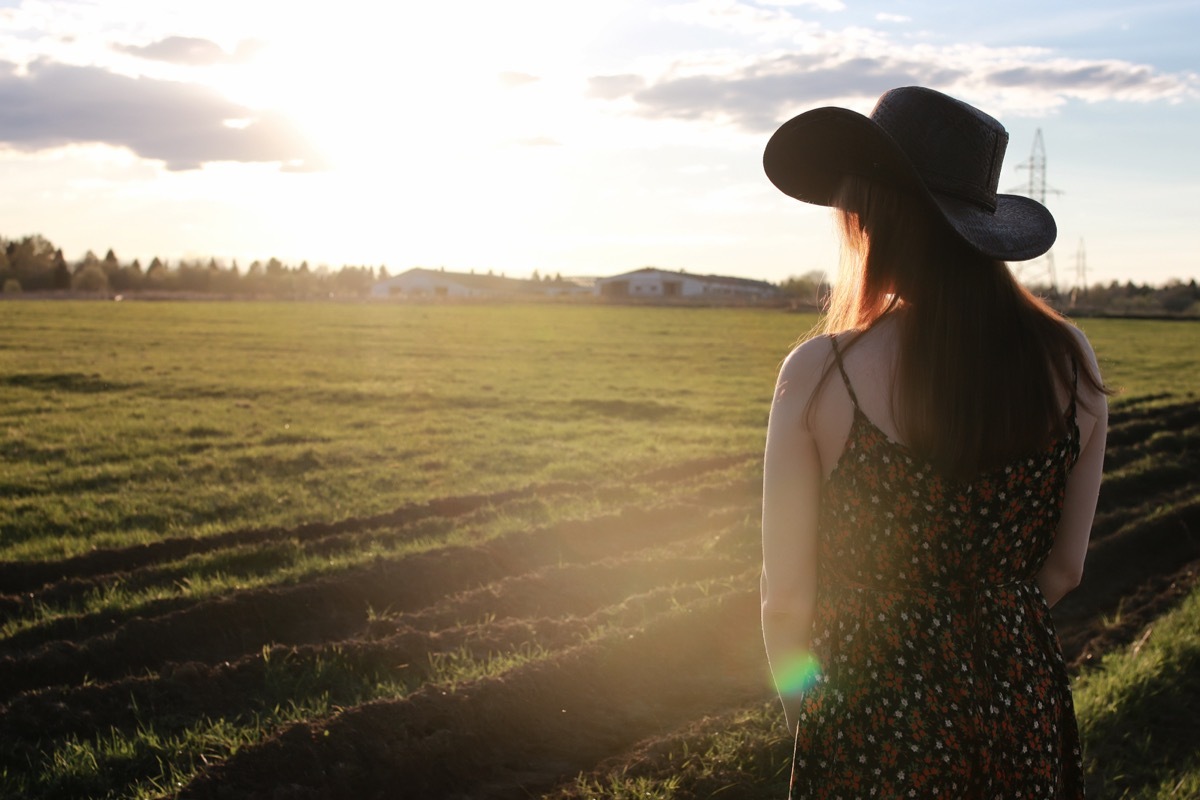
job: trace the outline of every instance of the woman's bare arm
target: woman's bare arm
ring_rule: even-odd
[[[797,677],[804,674],[812,659],[808,651],[816,593],[818,508],[822,473],[815,437],[805,424],[806,406],[832,349],[825,338],[809,340],[791,353],[781,368],[772,404],[765,451],[762,529],[763,568],[761,581],[762,623],[765,644],[774,679],[782,699],[789,728],[795,732],[798,695]]]
[[[1101,481],[1108,423],[1107,398],[1081,381],[1077,417],[1080,427],[1081,453],[1068,478],[1062,514],[1050,554],[1038,574],[1036,581],[1048,604],[1052,606],[1077,586],[1081,580]],[[1088,367],[1099,372],[1090,346],[1080,332],[1079,337],[1091,361]]]

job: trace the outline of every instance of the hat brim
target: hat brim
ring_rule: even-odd
[[[764,170],[772,183],[784,193],[803,202],[826,206],[833,205],[835,194],[845,177],[855,175],[899,188],[923,199],[935,213],[968,245],[987,257],[1007,261],[1030,260],[1048,251],[1058,235],[1052,215],[1045,207],[1033,199],[1016,195],[998,195],[995,211],[963,199],[931,191],[900,146],[883,128],[866,116],[844,108],[826,107],[805,112],[783,124],[769,140],[763,155]]]

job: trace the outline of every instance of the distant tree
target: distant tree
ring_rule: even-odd
[[[115,292],[123,292],[141,289],[144,278],[140,264],[136,259],[131,263],[121,267],[116,274],[109,274],[109,281],[110,289]]]
[[[1168,282],[1158,294],[1159,303],[1164,310],[1173,313],[1184,313],[1196,303],[1197,299],[1195,280],[1189,286],[1176,279]]]
[[[6,278],[3,283],[2,293],[6,295],[13,295],[21,293],[22,289],[20,281],[15,278]]]
[[[782,293],[797,303],[820,305],[828,293],[829,287],[825,280],[825,272],[814,270],[806,273],[799,277],[791,276],[779,284]]]
[[[18,279],[25,290],[33,290],[53,288],[54,276],[53,277],[55,246],[43,237],[37,234],[8,242],[4,247],[10,275]]]
[[[167,281],[168,275],[168,271],[164,263],[156,256],[155,256],[147,268],[144,276],[143,285],[148,288],[163,288]]]
[[[60,248],[54,252],[53,258],[52,277],[52,288],[63,290],[70,289],[72,276],[62,252]]]
[[[100,267],[101,263],[100,259],[93,251],[89,249],[81,260],[76,266],[74,272],[77,274],[87,267]]]
[[[112,248],[108,249],[102,262],[102,266],[105,272],[110,277],[120,271],[120,263]]]
[[[536,269],[534,269],[531,274],[531,281],[541,281],[541,277],[539,271]]]
[[[101,292],[108,291],[109,287],[108,277],[97,260],[97,264],[90,264],[79,271],[72,277],[71,287],[77,291],[94,292]]]

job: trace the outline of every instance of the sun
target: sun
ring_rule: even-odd
[[[569,56],[563,54],[574,34],[563,21],[557,28],[567,40],[547,39],[544,29],[530,23],[540,15],[552,24],[567,12],[541,0],[518,0],[514,3],[398,4],[394,7],[352,1],[338,6],[337,16],[283,15],[263,35],[263,44],[254,60],[227,71],[217,88],[242,105],[284,114],[324,158],[322,174],[283,180],[288,189],[271,188],[261,197],[264,217],[275,216],[274,226],[312,252],[334,252],[351,240],[368,252],[404,252],[401,263],[490,267],[538,237],[549,238],[535,228],[550,217],[565,190],[563,163],[572,157],[572,133],[587,127],[579,103],[581,79],[573,82]],[[242,191],[263,193],[261,179]]]

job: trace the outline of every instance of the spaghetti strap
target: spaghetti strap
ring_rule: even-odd
[[[830,335],[830,341],[837,366],[843,380],[846,389],[856,410],[860,410],[858,401],[849,378],[846,372],[837,343],[836,335]]]

